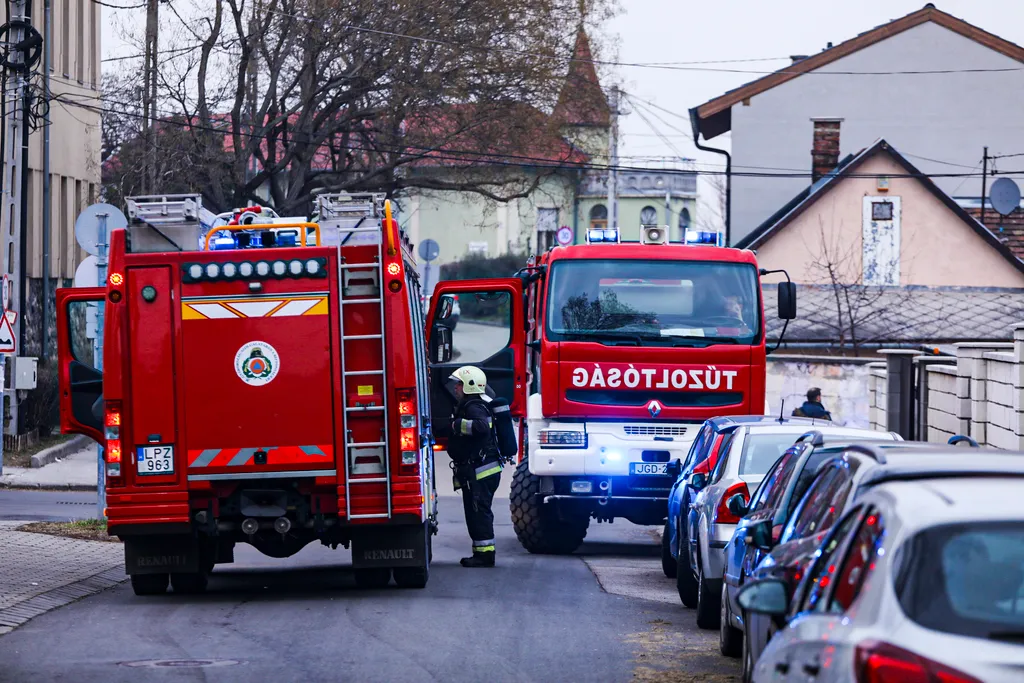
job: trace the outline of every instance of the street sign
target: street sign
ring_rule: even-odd
[[[2,286],[0,286],[0,306],[4,309],[10,308],[11,296],[11,284],[9,275],[5,274],[2,277]]]
[[[9,310],[3,312],[8,321],[12,326],[17,322],[18,315],[17,311]]]
[[[96,255],[90,255],[85,258],[77,268],[74,277],[74,287],[95,287],[99,286],[98,265],[98,261]]]
[[[559,245],[564,246],[570,245],[573,241],[573,231],[571,227],[567,226],[562,226],[557,230],[556,238]]]
[[[990,191],[989,198],[991,206],[1000,214],[1004,216],[1008,215],[1017,209],[1020,205],[1021,193],[1017,183],[1008,177],[1002,177],[994,181]]]
[[[8,317],[5,314],[0,320],[0,353],[11,354],[16,353],[16,338],[12,324]]]
[[[128,224],[127,219],[123,213],[113,205],[102,203],[88,206],[78,217],[75,223],[75,236],[80,246],[88,253],[94,255],[99,254],[99,219],[101,214],[106,216],[106,233],[108,237],[112,230],[126,228]]]
[[[426,239],[419,243],[418,252],[419,256],[425,261],[429,263],[437,258],[440,250],[437,241],[430,239]]]

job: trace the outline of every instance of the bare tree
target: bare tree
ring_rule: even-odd
[[[574,146],[561,143],[559,122],[548,116],[565,78],[581,13],[593,23],[609,15],[616,0],[397,0],[385,4],[374,0],[195,0],[166,6],[169,11],[158,77],[157,156],[165,168],[157,172],[159,186],[185,186],[202,193],[213,209],[224,209],[267,196],[278,211],[304,213],[317,191],[398,191],[406,187],[470,191],[501,201],[528,196],[545,175],[579,158]],[[110,99],[105,108],[138,118],[134,110]],[[141,177],[134,168],[125,168],[120,185]],[[532,165],[537,172],[525,175],[508,166]]]
[[[701,210],[697,211],[695,222],[700,229],[706,231],[719,231],[724,229],[724,222],[727,211],[726,176],[721,174],[702,174],[698,177],[705,185],[707,200],[701,203]]]

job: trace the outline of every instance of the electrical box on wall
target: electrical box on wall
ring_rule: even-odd
[[[876,180],[876,187],[879,192],[887,192],[889,189],[889,177],[885,176],[879,176]]]
[[[20,390],[31,390],[37,388],[37,370],[38,358],[32,357],[26,357],[14,356],[8,358],[8,362],[11,366],[11,371],[6,376],[6,389],[12,389],[10,385],[13,380],[13,389]]]

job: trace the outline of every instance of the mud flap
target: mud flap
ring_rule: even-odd
[[[190,535],[170,535],[166,536],[132,537],[124,539],[126,574],[193,573],[200,571],[200,552],[199,545],[195,537]]]
[[[378,527],[367,530],[368,534],[352,537],[352,549],[353,567],[360,568],[424,567],[429,565],[427,535],[424,525],[404,526]]]

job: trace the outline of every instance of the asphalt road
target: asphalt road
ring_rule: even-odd
[[[82,519],[97,518],[96,492],[58,491],[44,491],[13,489],[0,489],[0,520],[64,521]]]
[[[587,562],[621,557],[623,563],[643,563],[660,591],[668,581],[656,573],[658,548],[647,530],[624,523],[596,525],[577,557],[530,556],[515,542],[506,499],[496,499],[498,567],[492,570],[466,570],[457,563],[469,546],[459,498],[443,497],[430,583],[424,590],[361,590],[354,588],[348,552],[311,545],[288,560],[272,560],[241,544],[236,550],[236,564],[216,569],[206,595],[137,598],[127,583],[38,617],[0,639],[0,681],[22,683],[59,681],[136,683],[140,680],[197,681],[496,681],[738,681],[736,664],[717,655],[717,633],[697,631],[692,612],[676,604],[606,592]],[[629,594],[645,593],[639,586]]]

